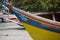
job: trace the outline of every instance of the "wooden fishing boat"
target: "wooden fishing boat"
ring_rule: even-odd
[[[3,5],[9,8],[9,11],[17,17],[20,22],[21,20],[21,22],[25,28],[30,34],[34,40],[60,40],[60,22],[57,20],[60,20],[59,15],[60,14],[55,14],[58,16],[55,16],[57,21],[53,21],[52,19],[52,15],[51,17],[50,14],[39,15],[37,16],[33,14],[29,13],[17,8],[6,2],[3,2]],[[15,19],[15,18],[14,17],[14,19]],[[11,19],[10,18],[10,20],[11,20]]]

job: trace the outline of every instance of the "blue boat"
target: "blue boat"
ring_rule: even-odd
[[[23,10],[16,7],[15,7],[7,2],[4,2],[2,3],[3,7],[7,7],[9,9],[9,13],[10,12],[16,16],[19,20],[20,21],[27,24],[37,27],[43,29],[48,30],[54,32],[60,33],[60,22],[51,20],[43,17],[32,14]]]

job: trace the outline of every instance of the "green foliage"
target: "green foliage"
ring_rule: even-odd
[[[28,11],[33,11],[37,12],[44,11],[50,11],[48,12],[53,11],[60,11],[60,0],[12,0],[12,2],[11,0],[12,4],[18,7]]]
[[[0,10],[3,8],[2,5],[3,0],[0,0]]]

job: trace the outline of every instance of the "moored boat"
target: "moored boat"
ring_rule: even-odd
[[[50,30],[51,31],[60,33],[60,22],[51,20],[40,16],[40,17],[30,13],[26,12],[25,11],[15,7],[10,4],[6,2],[4,2],[3,5],[9,8],[9,11],[14,14],[15,14],[15,17],[16,15],[19,20],[20,21],[24,23],[26,23],[30,25],[38,27],[43,29]]]

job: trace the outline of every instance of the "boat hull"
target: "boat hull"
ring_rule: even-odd
[[[21,22],[25,28],[29,33],[34,40],[60,40],[60,33],[58,33],[47,30],[42,29],[35,26],[33,26],[29,24],[22,22]],[[19,21],[15,18],[9,18],[9,20],[14,21],[18,22]],[[12,20],[12,19],[13,19],[14,20]]]
[[[40,28],[51,31],[60,33],[60,23],[55,21],[54,21],[41,17],[28,13],[20,9],[15,7],[10,4],[5,2],[4,5],[8,7],[10,12],[15,15],[18,19],[20,21],[26,23],[30,25],[35,26],[39,28]]]
[[[22,23],[26,30],[27,30],[34,40],[60,40],[60,33],[58,33],[46,30],[39,28],[35,26],[30,25],[26,23],[22,22]]]
[[[15,16],[17,16],[18,19],[19,19],[19,21],[21,21],[22,24],[23,24],[23,25],[27,31],[28,31],[34,40],[60,40],[60,29],[58,27],[60,27],[60,26],[55,27],[56,25],[55,26],[47,25],[45,22],[41,22],[41,21],[39,22],[37,20],[34,20],[32,18],[27,17],[21,14],[23,14],[15,11],[13,11],[13,8],[11,8],[9,7],[9,10],[11,13],[15,14]],[[53,24],[53,22],[51,24]],[[47,21],[50,22],[47,20]],[[55,33],[58,32],[58,33]],[[40,22],[41,22],[41,23]],[[49,24],[49,23],[48,23]],[[49,30],[50,30],[50,31]]]

